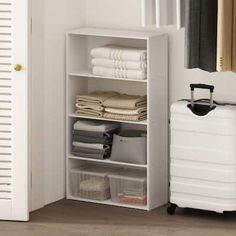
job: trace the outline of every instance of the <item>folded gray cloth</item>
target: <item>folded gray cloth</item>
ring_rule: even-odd
[[[111,144],[112,142],[112,137],[104,136],[106,137],[95,137],[87,136],[83,136],[79,134],[80,135],[73,135],[73,141],[79,142],[90,143],[106,144]]]
[[[106,155],[104,154],[109,154],[111,150],[110,148],[108,149],[100,150],[88,148],[77,147],[73,146],[72,149],[73,152],[77,152],[90,153],[97,154],[101,154]]]
[[[77,130],[73,130],[73,134],[76,135],[84,136],[89,137],[96,138],[111,137],[113,136],[113,134],[118,132],[120,130],[118,129],[114,129],[108,132],[99,132],[87,131]]]
[[[75,156],[87,158],[96,159],[101,159],[99,160],[105,159],[110,157],[108,156],[110,155],[106,154],[105,155],[101,154],[88,153],[78,152],[72,151],[72,154]]]

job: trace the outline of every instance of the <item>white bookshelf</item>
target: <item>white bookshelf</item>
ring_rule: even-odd
[[[67,33],[67,70],[66,83],[67,87],[66,96],[66,131],[67,135],[66,142],[67,151],[66,155],[67,169],[67,199],[91,202],[110,205],[127,207],[145,210],[151,210],[168,202],[168,40],[167,35],[154,32],[134,31],[124,31],[96,28],[82,28]],[[147,165],[141,165],[126,163],[120,163],[109,160],[98,160],[81,157],[76,157],[71,154],[71,139],[72,125],[78,118],[82,118],[102,120],[109,120],[109,119],[89,117],[82,117],[75,114],[75,100],[77,95],[82,94],[89,93],[96,90],[111,91],[137,95],[147,95],[148,101],[148,117],[147,121],[136,122],[128,121],[112,120],[120,123],[122,129],[138,129],[147,131]],[[110,201],[95,201],[73,197],[70,193],[70,184],[69,171],[86,163],[90,162],[94,164],[104,165],[108,168],[112,166],[144,169],[147,174],[147,206],[140,206],[120,204]],[[92,74],[90,51],[92,48],[111,43],[126,46],[133,46],[147,48],[148,54],[147,80],[136,80],[97,76]]]

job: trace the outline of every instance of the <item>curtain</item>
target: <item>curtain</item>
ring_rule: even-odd
[[[232,57],[232,71],[236,73],[236,0],[233,0],[233,32],[232,36],[233,40]]]
[[[233,4],[234,0],[218,0],[218,19],[217,40],[217,71],[221,72],[224,71],[231,71],[232,69],[232,53],[233,31]]]
[[[206,71],[212,72],[216,71],[217,51],[217,20],[218,0],[185,0],[186,13],[185,18],[186,22],[185,23],[186,30],[185,41],[185,64],[186,68],[199,68]]]

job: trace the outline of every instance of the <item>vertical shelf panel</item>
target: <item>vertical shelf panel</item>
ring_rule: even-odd
[[[151,37],[148,41],[148,73],[149,77],[148,86],[148,197],[148,209],[150,210],[160,206],[168,202],[168,119],[169,115],[168,108],[168,39],[166,35]]]

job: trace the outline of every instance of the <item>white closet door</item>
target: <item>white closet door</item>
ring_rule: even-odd
[[[28,0],[0,0],[0,220],[13,220],[26,221],[29,219],[28,194],[28,182],[29,177],[28,170],[28,99],[28,27]]]

